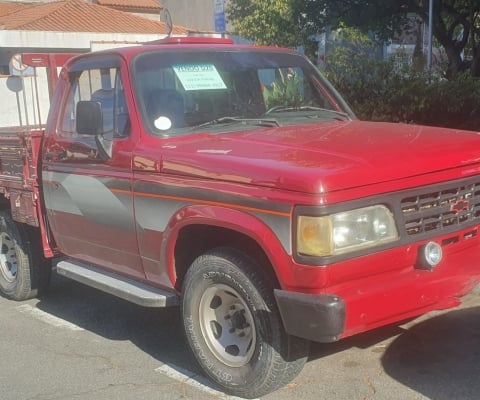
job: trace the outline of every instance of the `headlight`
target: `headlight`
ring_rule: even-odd
[[[297,252],[303,255],[316,256],[333,256],[376,246],[397,240],[398,234],[393,216],[388,207],[377,205],[324,216],[299,216],[297,223]]]

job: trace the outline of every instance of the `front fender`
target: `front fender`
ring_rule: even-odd
[[[206,205],[190,205],[178,210],[171,218],[164,233],[161,246],[161,265],[168,265],[168,273],[173,286],[176,287],[177,279],[174,260],[175,245],[181,230],[187,226],[198,225],[213,226],[228,229],[246,236],[255,241],[263,250],[273,267],[275,273],[282,287],[287,282],[292,280],[291,259],[291,216],[264,213],[246,212],[242,210]]]

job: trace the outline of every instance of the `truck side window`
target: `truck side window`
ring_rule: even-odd
[[[127,107],[123,85],[120,76],[120,72],[118,68],[94,68],[73,73],[71,77],[71,89],[65,102],[65,106],[59,124],[57,131],[59,136],[67,138],[76,138],[76,141],[81,141],[75,128],[76,124],[76,118],[75,114],[76,106],[79,101],[95,101],[99,103],[102,111],[103,123],[102,135],[107,139],[111,140],[116,137],[125,137],[129,135],[130,131],[130,120]],[[87,141],[92,138],[84,138]]]

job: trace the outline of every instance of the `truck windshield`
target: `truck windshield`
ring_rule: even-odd
[[[303,56],[288,51],[232,49],[211,50],[191,48],[183,51],[175,50],[141,53],[135,60],[133,77],[136,95],[145,127],[153,135],[167,136],[200,131],[222,132],[263,126],[277,126],[335,119],[343,120],[353,118],[352,112],[334,89]]]

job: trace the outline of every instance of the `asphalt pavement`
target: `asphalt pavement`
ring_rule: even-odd
[[[41,298],[22,302],[14,302],[0,297],[0,400],[165,400],[176,399],[197,400],[232,399],[212,387],[197,368],[184,342],[177,309],[149,309],[140,307],[55,275],[50,291]],[[300,375],[289,385],[263,398],[267,400],[330,400],[334,399],[349,400],[421,400],[478,400],[480,394],[480,290],[465,297],[462,306],[452,310],[431,313],[401,326],[390,326],[332,344],[313,344],[309,361]]]

